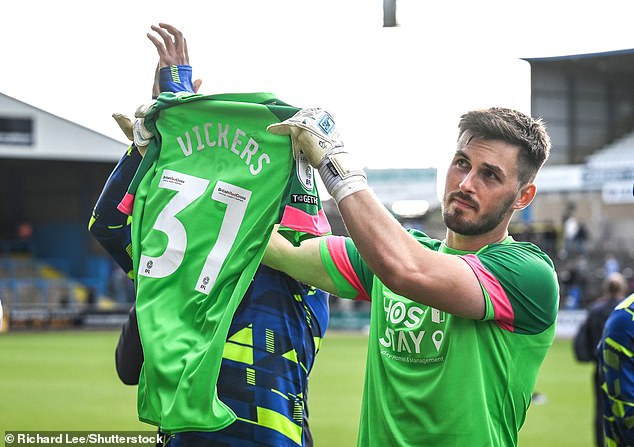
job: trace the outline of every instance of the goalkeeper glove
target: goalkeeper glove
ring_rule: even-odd
[[[140,154],[144,156],[148,145],[151,138],[153,138],[153,134],[144,127],[143,118],[137,118],[133,122],[127,115],[114,112],[112,116],[128,140],[133,142]],[[148,107],[144,112],[138,112],[145,106],[141,106],[137,111],[136,115],[141,113],[144,117]]]
[[[141,151],[141,148],[145,149],[148,145],[151,139],[154,138],[154,134],[145,127],[144,119],[147,114],[157,102],[154,100],[148,104],[144,104],[138,107],[135,113],[135,119],[133,129],[134,143]]]
[[[311,165],[317,169],[328,191],[337,203],[349,195],[361,190],[368,188],[367,178],[362,168],[358,166],[344,147],[332,116],[324,110],[316,108],[301,109],[292,117],[282,122],[269,125],[267,129],[270,133],[278,135],[290,135],[294,154],[296,159],[300,151],[305,155]]]
[[[133,131],[133,123],[131,119],[126,115],[119,113],[114,112],[112,116],[128,140],[132,141],[134,140]]]

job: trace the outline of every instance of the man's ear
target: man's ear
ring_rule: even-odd
[[[534,198],[536,193],[536,187],[534,183],[528,183],[522,187],[518,193],[518,197],[515,202],[513,208],[517,210],[523,209],[530,205]]]

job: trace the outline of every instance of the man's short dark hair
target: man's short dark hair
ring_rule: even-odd
[[[520,185],[532,182],[535,178],[539,170],[548,158],[551,146],[551,142],[544,123],[541,119],[536,119],[516,110],[498,107],[486,109],[471,111],[461,116],[459,123],[459,130],[458,141],[485,140],[498,140],[519,147],[518,166],[518,174]]]

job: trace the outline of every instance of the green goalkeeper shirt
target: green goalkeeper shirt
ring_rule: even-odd
[[[372,308],[366,371],[358,446],[404,446],[508,447],[517,445],[517,434],[525,419],[539,369],[554,339],[556,314],[558,306],[558,282],[551,260],[533,244],[514,241],[510,236],[501,243],[486,246],[476,253],[459,252],[419,232],[410,232],[427,249],[460,256],[472,269],[480,282],[486,304],[486,316],[481,320],[465,319],[415,302],[392,292],[369,270],[350,239],[331,236],[321,242],[322,259],[341,297],[372,300]]]
[[[163,93],[146,118],[146,126],[155,134],[130,189],[135,194],[132,224],[132,244],[139,329],[144,353],[144,363],[139,381],[138,398],[139,418],[168,432],[195,431],[217,431],[235,421],[234,412],[217,398],[216,384],[228,330],[234,312],[248,288],[261,259],[274,224],[279,222],[284,194],[287,190],[294,164],[289,138],[271,135],[265,130],[269,124],[281,121],[295,114],[297,109],[278,102],[269,94],[201,95]]]

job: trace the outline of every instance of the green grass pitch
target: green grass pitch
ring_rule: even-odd
[[[138,421],[136,415],[136,388],[123,385],[118,381],[114,368],[114,350],[119,331],[52,331],[48,332],[11,332],[0,335],[0,431],[70,431],[77,430],[98,431],[153,431],[152,427]],[[546,403],[530,407],[526,423],[520,433],[519,447],[579,447],[592,446],[592,423],[591,366],[574,361],[569,339],[555,342],[546,360],[538,380],[537,390],[546,396]],[[367,336],[332,331],[327,334],[310,380],[309,398],[310,418],[316,446],[354,446],[360,409]]]

